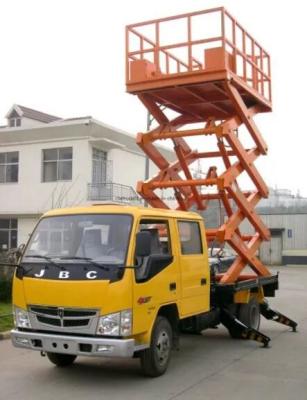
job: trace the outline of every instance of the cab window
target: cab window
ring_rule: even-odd
[[[159,274],[172,263],[173,259],[172,255],[170,239],[170,235],[168,221],[164,220],[148,219],[141,219],[139,226],[139,232],[144,231],[150,233],[150,252],[149,256],[141,257],[136,257],[136,264],[135,275],[137,283],[141,283],[146,282],[153,278]]]
[[[162,254],[171,255],[171,249],[168,222],[164,220],[154,220],[144,219],[140,221],[139,231],[146,231],[150,233],[151,241],[151,254]]]
[[[181,248],[181,254],[185,255],[192,254],[201,254],[203,253],[201,237],[199,223],[190,221],[178,221],[178,226]]]

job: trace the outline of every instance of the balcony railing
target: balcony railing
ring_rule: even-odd
[[[115,183],[89,183],[88,186],[88,201],[107,201],[118,202],[128,204],[134,204],[139,205],[143,202],[135,191],[131,186]]]

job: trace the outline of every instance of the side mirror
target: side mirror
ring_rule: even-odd
[[[16,250],[15,255],[16,259],[19,261],[22,256],[25,249],[25,244],[20,244]]]
[[[151,235],[149,232],[145,231],[141,231],[137,233],[136,238],[136,249],[135,253],[136,257],[145,257],[150,255],[151,253]]]
[[[16,251],[16,255],[18,258],[22,256],[25,248],[25,244],[23,243],[24,244],[20,244],[17,249]]]
[[[7,257],[9,262],[12,263],[16,263],[16,261],[18,261],[22,255],[25,247],[25,244],[22,244],[17,247],[19,248],[10,249],[8,252]]]

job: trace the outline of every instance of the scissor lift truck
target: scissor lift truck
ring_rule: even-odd
[[[267,147],[253,120],[254,114],[271,111],[270,56],[222,7],[128,26],[126,31],[127,49],[127,91],[138,96],[158,123],[155,129],[137,136],[137,143],[160,170],[155,176],[137,185],[138,192],[151,207],[136,207],[120,204],[107,204],[52,210],[41,218],[22,254],[14,276],[13,295],[15,328],[12,332],[12,343],[17,347],[39,351],[57,366],[69,366],[79,356],[122,357],[139,357],[145,374],[158,377],[167,370],[172,347],[178,347],[180,332],[196,334],[223,323],[233,338],[253,339],[267,346],[271,338],[259,331],[260,314],[295,329],[298,324],[269,307],[265,297],[273,297],[278,286],[278,275],[272,275],[256,254],[263,240],[269,240],[269,232],[255,211],[255,205],[269,192],[253,162],[262,154],[266,154]],[[207,245],[214,242],[227,243],[235,250],[237,257],[226,273],[218,274],[210,269]],[[216,229],[206,229],[202,217],[189,209],[205,210],[212,200],[220,200],[227,214],[227,219]],[[154,145],[157,140],[171,140],[178,161],[169,162]],[[206,145],[209,135],[214,141],[215,149],[192,150],[187,138],[195,136]],[[205,177],[195,177],[190,170],[198,160],[207,160],[209,164]],[[238,181],[244,172],[254,185],[254,190],[243,191]],[[173,190],[176,206],[172,209],[163,197],[163,189]],[[243,234],[239,226],[246,218],[256,232],[252,235]],[[210,35],[198,36],[204,27],[211,30]],[[249,135],[251,144],[247,148],[241,139]],[[246,132],[239,136],[238,127],[246,126]],[[176,42],[170,41],[171,32],[175,32]],[[219,159],[219,167],[212,164],[212,159]],[[212,37],[212,27],[220,29]]]

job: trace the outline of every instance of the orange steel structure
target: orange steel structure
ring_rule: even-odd
[[[155,129],[137,135],[137,143],[159,169],[157,175],[144,182],[138,182],[137,191],[152,207],[169,208],[161,195],[161,189],[173,189],[178,209],[187,210],[193,207],[199,210],[205,210],[211,200],[221,200],[228,218],[216,229],[207,229],[208,242],[217,241],[221,243],[227,242],[237,253],[237,258],[227,272],[218,276],[220,282],[226,284],[258,276],[267,276],[271,273],[255,254],[263,241],[269,240],[270,232],[255,211],[255,207],[262,197],[268,197],[268,188],[254,164],[258,156],[267,154],[267,146],[253,119],[256,114],[271,111],[271,91],[270,56],[248,32],[223,7],[134,24],[126,27],[126,83],[128,92],[136,95],[159,124]],[[168,161],[154,144],[157,140],[171,140],[177,157],[175,162]],[[187,138],[198,137],[198,143],[206,142],[208,136],[213,137],[216,145],[214,150],[197,151],[192,149]],[[190,166],[197,160],[210,161],[205,177],[194,178]],[[243,173],[249,177],[254,190],[244,191],[240,186],[238,180]],[[254,235],[243,235],[240,230],[240,224],[246,218],[254,228]],[[253,270],[255,275],[243,275],[242,271],[248,264]],[[241,125],[246,128],[239,139],[238,130]],[[222,169],[213,164],[213,159],[219,159]],[[243,141],[249,136],[251,145],[247,148]],[[174,117],[167,116],[171,110]]]

